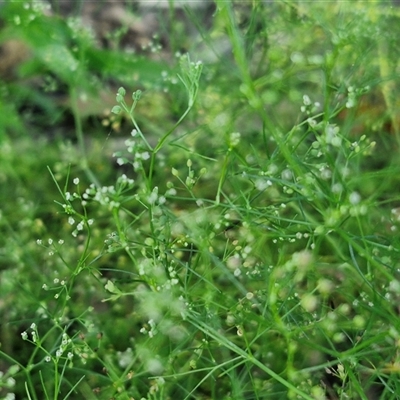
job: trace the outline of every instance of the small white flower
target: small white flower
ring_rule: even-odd
[[[148,199],[147,199],[149,203],[149,204],[153,204],[157,201],[158,197],[158,187],[155,187],[151,193],[148,197]]]
[[[234,132],[230,134],[229,139],[231,147],[235,147],[239,144],[241,136],[242,135],[238,132]]]
[[[80,180],[78,179],[80,178],[74,178],[73,183],[76,185],[78,185]]]
[[[46,356],[45,359],[46,362],[50,362],[51,361],[51,357],[50,356]]]
[[[267,188],[272,185],[272,182],[270,180],[266,180],[266,181],[263,179],[257,179],[255,183],[255,187],[260,191],[264,191]]]
[[[308,124],[312,127],[315,127],[317,124],[318,123],[314,120],[316,119],[310,118],[307,119]]]
[[[35,330],[37,326],[36,325],[35,323],[32,323],[30,326],[31,329],[34,330]]]
[[[287,180],[291,180],[293,178],[293,174],[291,170],[290,169],[286,169],[282,171],[281,175],[282,179]]]
[[[356,205],[357,204],[361,201],[361,197],[359,193],[357,192],[352,192],[349,197],[349,200],[352,205]]]
[[[312,103],[308,95],[303,95],[303,104],[306,106],[308,106],[312,104]]]
[[[68,223],[71,225],[73,225],[75,222],[74,218],[70,216],[68,219]]]
[[[166,202],[166,198],[164,196],[160,196],[158,200],[158,203],[161,205],[165,203]]]
[[[28,339],[28,335],[26,331],[22,332],[21,335],[23,340],[27,340]]]
[[[170,196],[174,196],[178,193],[177,192],[175,188],[171,188],[167,190],[166,195]]]

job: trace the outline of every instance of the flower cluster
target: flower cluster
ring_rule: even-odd
[[[110,210],[120,207],[122,195],[133,188],[134,184],[134,179],[128,178],[126,174],[123,174],[117,179],[116,186],[112,185],[108,186],[97,187],[96,185],[92,184],[88,187],[82,195],[82,203],[85,207],[89,201],[96,202],[101,205],[106,207]],[[88,220],[89,226],[94,220]]]
[[[6,371],[0,371],[0,388],[5,388],[9,390],[11,390],[15,387],[16,383],[16,379],[13,377],[20,371],[20,367],[17,365],[13,365]],[[9,393],[8,392],[4,398],[3,396],[3,400],[13,400],[16,398],[14,393],[10,392]]]
[[[30,331],[31,337],[31,339],[29,339],[29,335],[27,331],[23,331],[21,334],[22,339],[25,340],[29,341],[36,344],[40,345],[40,342],[38,342],[39,338],[38,336],[37,325],[34,323],[33,322],[30,326],[31,332]]]
[[[114,152],[113,157],[116,157],[117,164],[121,166],[128,163],[131,163],[135,171],[137,171],[143,168],[143,161],[149,160],[151,156],[149,152],[143,148],[143,142],[135,138],[139,136],[137,129],[133,129],[131,132],[132,137],[125,140],[126,149],[128,153],[133,155],[133,161],[130,161],[128,157],[124,155],[122,151]]]
[[[55,355],[46,350],[42,345],[39,335],[36,323],[32,323],[30,326],[31,331],[30,333],[31,339],[27,331],[23,331],[21,334],[22,339],[30,342],[34,344],[39,348],[46,354],[44,360],[47,362],[53,361],[57,364],[61,358],[71,346],[72,342],[71,338],[69,337],[67,333],[63,332],[61,339],[61,343],[55,351]],[[66,357],[67,360],[72,360],[73,356],[72,350],[67,352]]]
[[[150,319],[147,324],[140,329],[140,332],[144,334],[146,334],[151,338],[155,336],[158,332],[155,321],[152,319]]]
[[[56,351],[56,361],[58,361],[66,351],[72,342],[72,341],[67,334],[65,331],[62,335],[62,339],[60,345]],[[72,360],[73,356],[73,354],[70,350],[67,354],[67,358],[68,360]],[[50,361],[50,357],[48,356],[47,355],[46,360],[46,361]]]
[[[308,95],[304,94],[306,95],[303,95],[303,104],[300,108],[301,112],[305,113],[306,115],[310,115],[314,113],[320,108],[320,104],[319,102],[315,102],[313,103]]]
[[[64,240],[63,239],[59,239],[56,244],[52,238],[47,239],[47,246],[42,239],[37,239],[36,241],[37,245],[41,246],[46,249],[48,250],[48,255],[51,256],[52,256],[59,251],[59,247],[63,245],[64,244]]]

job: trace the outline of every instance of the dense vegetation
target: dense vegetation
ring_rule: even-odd
[[[398,399],[400,363],[400,238],[400,161],[399,66],[400,8],[387,2],[217,1],[184,8],[177,1],[152,9],[134,2],[95,2],[55,3],[7,1],[0,7],[0,397],[4,399],[237,399]]]

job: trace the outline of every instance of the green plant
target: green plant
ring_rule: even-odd
[[[157,114],[155,88],[134,91],[131,98],[121,86],[112,112],[122,128],[125,144],[114,152],[115,166],[100,168],[108,158],[91,158],[84,147],[84,164],[56,163],[52,153],[48,170],[59,199],[44,224],[23,191],[18,204],[28,234],[18,227],[11,207],[5,208],[0,225],[7,239],[3,248],[2,295],[7,305],[6,320],[12,323],[2,327],[0,352],[6,372],[0,376],[0,392],[30,399],[132,399],[341,399],[398,398],[400,391],[396,376],[399,370],[399,238],[397,142],[390,70],[397,68],[389,53],[382,50],[377,33],[382,33],[382,24],[392,21],[393,31],[384,33],[390,48],[395,49],[397,12],[360,2],[323,4],[285,1],[274,4],[217,1],[212,27],[208,32],[199,25],[204,43],[214,46],[217,62],[204,66],[185,55],[178,57],[180,92],[170,71],[163,74],[169,111],[161,110],[162,127],[151,122],[151,113]],[[382,93],[387,112],[376,126],[362,116],[363,102]],[[11,157],[2,161],[21,191],[20,176],[29,176],[29,158],[16,168]],[[75,105],[74,119],[80,143],[84,146],[82,120]],[[230,45],[228,55],[216,45],[219,40]],[[69,92],[77,91],[77,82],[69,83]],[[393,134],[384,131],[387,123],[392,122]],[[153,94],[156,105],[147,112]]]

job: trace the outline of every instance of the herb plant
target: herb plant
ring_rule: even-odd
[[[168,61],[145,54],[126,55],[117,42],[125,30],[115,31],[113,49],[102,49],[78,19],[48,15],[34,2],[5,4],[1,42],[18,37],[33,55],[20,65],[15,81],[2,81],[0,105],[11,117],[0,121],[1,158],[0,271],[1,282],[0,395],[5,399],[236,399],[399,399],[400,288],[399,271],[399,120],[396,96],[398,68],[398,9],[381,2],[240,2],[215,0],[211,24],[205,25],[196,10],[186,8],[186,24],[197,27],[199,39],[189,44],[179,24],[171,33],[171,53],[180,48],[189,51],[170,55]],[[113,104],[100,119],[94,110],[96,95],[113,90]],[[65,93],[67,100],[58,105],[50,100],[56,89]],[[171,1],[168,15],[172,23],[179,16]],[[66,130],[72,120],[73,136],[57,131],[57,125]],[[48,22],[49,36],[39,27]],[[24,79],[34,80],[27,90]],[[39,130],[51,129],[53,136]]]

